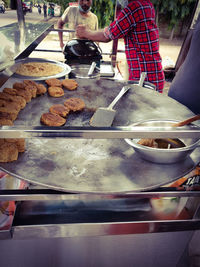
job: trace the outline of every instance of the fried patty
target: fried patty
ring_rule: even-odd
[[[60,97],[64,95],[64,91],[61,87],[57,87],[51,86],[48,88],[48,92],[50,96],[55,97]]]
[[[24,152],[25,150],[25,139],[21,138],[7,138],[6,137],[5,142],[12,143],[16,144],[18,151],[19,152]]]
[[[31,80],[23,80],[23,83],[27,86],[31,85],[32,86],[36,86],[37,84],[35,81]]]
[[[65,124],[66,123],[66,119],[65,119],[62,117],[56,114],[49,113],[46,113],[42,114],[42,115],[40,119],[42,124],[49,126],[61,126]]]
[[[0,162],[10,162],[14,161],[18,159],[18,149],[16,144],[14,143],[10,143],[6,142],[2,144],[1,143],[0,150]]]
[[[18,89],[25,89],[25,85],[26,86],[23,82],[16,82],[13,84],[13,88]]]
[[[19,96],[23,97],[26,101],[26,103],[30,102],[32,97],[32,96],[31,92],[21,89],[9,88],[5,88],[4,87],[3,92],[10,94],[10,95]]]
[[[10,119],[0,118],[0,126],[5,126],[3,125],[12,126],[13,125],[13,121],[9,120]]]
[[[25,90],[29,91],[31,94],[33,99],[34,98],[37,96],[37,87],[32,85],[26,85]]]
[[[36,85],[37,89],[37,95],[42,95],[46,93],[47,92],[47,88],[42,84],[39,83]]]
[[[79,98],[71,98],[67,99],[64,103],[64,105],[71,111],[80,111],[84,109],[85,108],[85,104],[83,100]]]
[[[17,110],[18,111],[22,110],[21,109],[20,105],[18,103],[4,100],[2,99],[0,99],[0,107],[7,107],[8,109],[11,108],[12,110],[12,108]]]
[[[71,79],[66,79],[62,81],[62,83],[63,87],[69,90],[73,90],[77,89],[78,85],[78,84],[75,80]]]
[[[0,107],[0,118],[3,119],[7,119],[13,121],[16,119],[19,112],[17,111],[15,110],[17,109],[13,109],[5,107]]]
[[[37,94],[37,83],[31,80],[24,80],[23,82],[25,85],[25,89],[31,91],[33,99],[34,98],[35,98]]]
[[[0,99],[2,99],[8,101],[15,102],[19,104],[22,110],[26,105],[26,102],[24,98],[20,96],[12,95],[2,92],[0,92]]]
[[[58,79],[54,78],[50,79],[45,80],[46,84],[49,86],[58,87],[62,87],[62,81]]]
[[[50,113],[60,115],[60,116],[65,118],[69,112],[70,110],[68,108],[61,104],[57,104],[52,106],[49,108],[49,111]]]

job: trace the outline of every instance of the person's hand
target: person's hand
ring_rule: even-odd
[[[60,42],[60,46],[62,51],[63,51],[64,45],[64,43],[62,42]]]
[[[76,36],[79,38],[87,38],[87,33],[88,31],[85,25],[78,25],[76,28]]]

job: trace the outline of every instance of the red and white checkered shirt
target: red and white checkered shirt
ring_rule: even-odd
[[[134,1],[131,1],[126,8],[121,11],[115,21],[110,24],[109,27],[105,28],[104,33],[106,37],[112,40],[116,39],[123,38],[125,43],[125,50],[129,71],[129,80],[139,80],[141,72],[147,72],[147,76],[146,81],[153,83],[156,87],[156,91],[162,92],[164,85],[164,73],[162,68],[161,59],[159,52],[159,36],[158,29],[155,23],[155,12],[154,8],[152,4],[149,0],[138,0]]]

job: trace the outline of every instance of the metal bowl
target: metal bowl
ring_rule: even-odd
[[[148,161],[156,163],[169,164],[175,163],[183,160],[187,157],[199,146],[200,140],[199,138],[188,138],[186,139],[180,139],[185,145],[185,147],[168,149],[158,148],[149,147],[142,145],[138,144],[139,139],[125,139],[125,140],[135,151],[140,157]],[[152,127],[168,127],[172,125],[173,123],[177,123],[179,121],[165,120],[147,120],[149,121],[144,121],[136,123],[130,126]],[[191,124],[183,127],[186,127],[186,129],[190,129],[199,126],[193,125],[195,124]]]
[[[78,65],[72,65],[71,67],[72,71],[71,73],[71,77],[85,79],[92,79],[100,77],[100,73],[98,69],[96,67],[95,69],[92,74],[93,75],[88,76],[89,68],[90,70],[90,65],[87,65],[82,64]]]

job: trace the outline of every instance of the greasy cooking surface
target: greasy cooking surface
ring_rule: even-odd
[[[109,193],[121,193],[151,189],[170,182],[183,175],[193,168],[200,158],[199,149],[196,149],[188,159],[180,163],[167,165],[163,165],[150,163],[141,159],[136,155],[131,147],[123,140],[99,140],[67,139],[56,138],[52,139],[26,139],[26,152],[21,154],[17,162],[1,164],[0,167],[6,170],[18,177],[43,186],[65,191],[70,192]],[[83,112],[71,114],[68,117],[66,125],[75,126],[89,126],[89,120],[97,107],[104,106],[108,106],[121,89],[124,83],[108,80],[96,80],[76,79],[79,85],[77,90],[73,91],[69,91],[65,90],[65,95],[59,99],[48,96],[48,94],[36,98],[27,104],[26,108],[20,112],[14,125],[27,125],[35,126],[40,125],[40,118],[41,114],[47,112],[50,106],[54,104],[63,104],[66,99],[70,97],[81,97],[87,106]],[[185,119],[194,115],[187,108],[166,96],[160,94],[148,89],[137,89],[130,90],[114,107],[117,111],[113,125],[128,125],[141,120],[150,119],[171,119],[180,120]],[[9,83],[14,83],[10,79]]]
[[[75,79],[78,83],[78,87],[75,91],[64,90],[64,96],[60,98],[54,98],[49,96],[48,93],[31,100],[31,102],[26,105],[25,109],[20,111],[17,120],[13,123],[16,125],[36,126],[40,125],[40,117],[42,113],[46,113],[48,111],[49,107],[55,104],[63,104],[66,99],[73,97],[77,97],[83,99],[87,107],[81,113],[73,113],[68,116],[66,125],[75,126],[89,126],[89,120],[92,116],[95,110],[99,107],[107,107],[119,92],[123,86],[123,83],[115,81],[103,79],[100,80],[96,79]],[[194,114],[187,109],[187,108],[168,97],[149,89],[140,89],[136,88],[128,91],[113,108],[117,111],[113,124],[115,126],[126,126],[141,120],[152,119],[170,119],[181,120],[192,116]],[[10,79],[3,87],[11,87],[15,80]],[[42,81],[38,82],[42,84]]]
[[[194,162],[191,158],[175,166],[167,165],[152,164],[139,158],[133,151],[131,147],[126,144],[124,140],[82,140],[69,139],[65,140],[61,139],[28,139],[26,152],[20,155],[17,163],[1,164],[1,166],[13,173],[15,173],[34,183],[44,185],[55,189],[73,192],[108,193],[144,190],[154,188],[160,185],[173,180],[172,178],[177,177],[185,171],[193,167]]]

